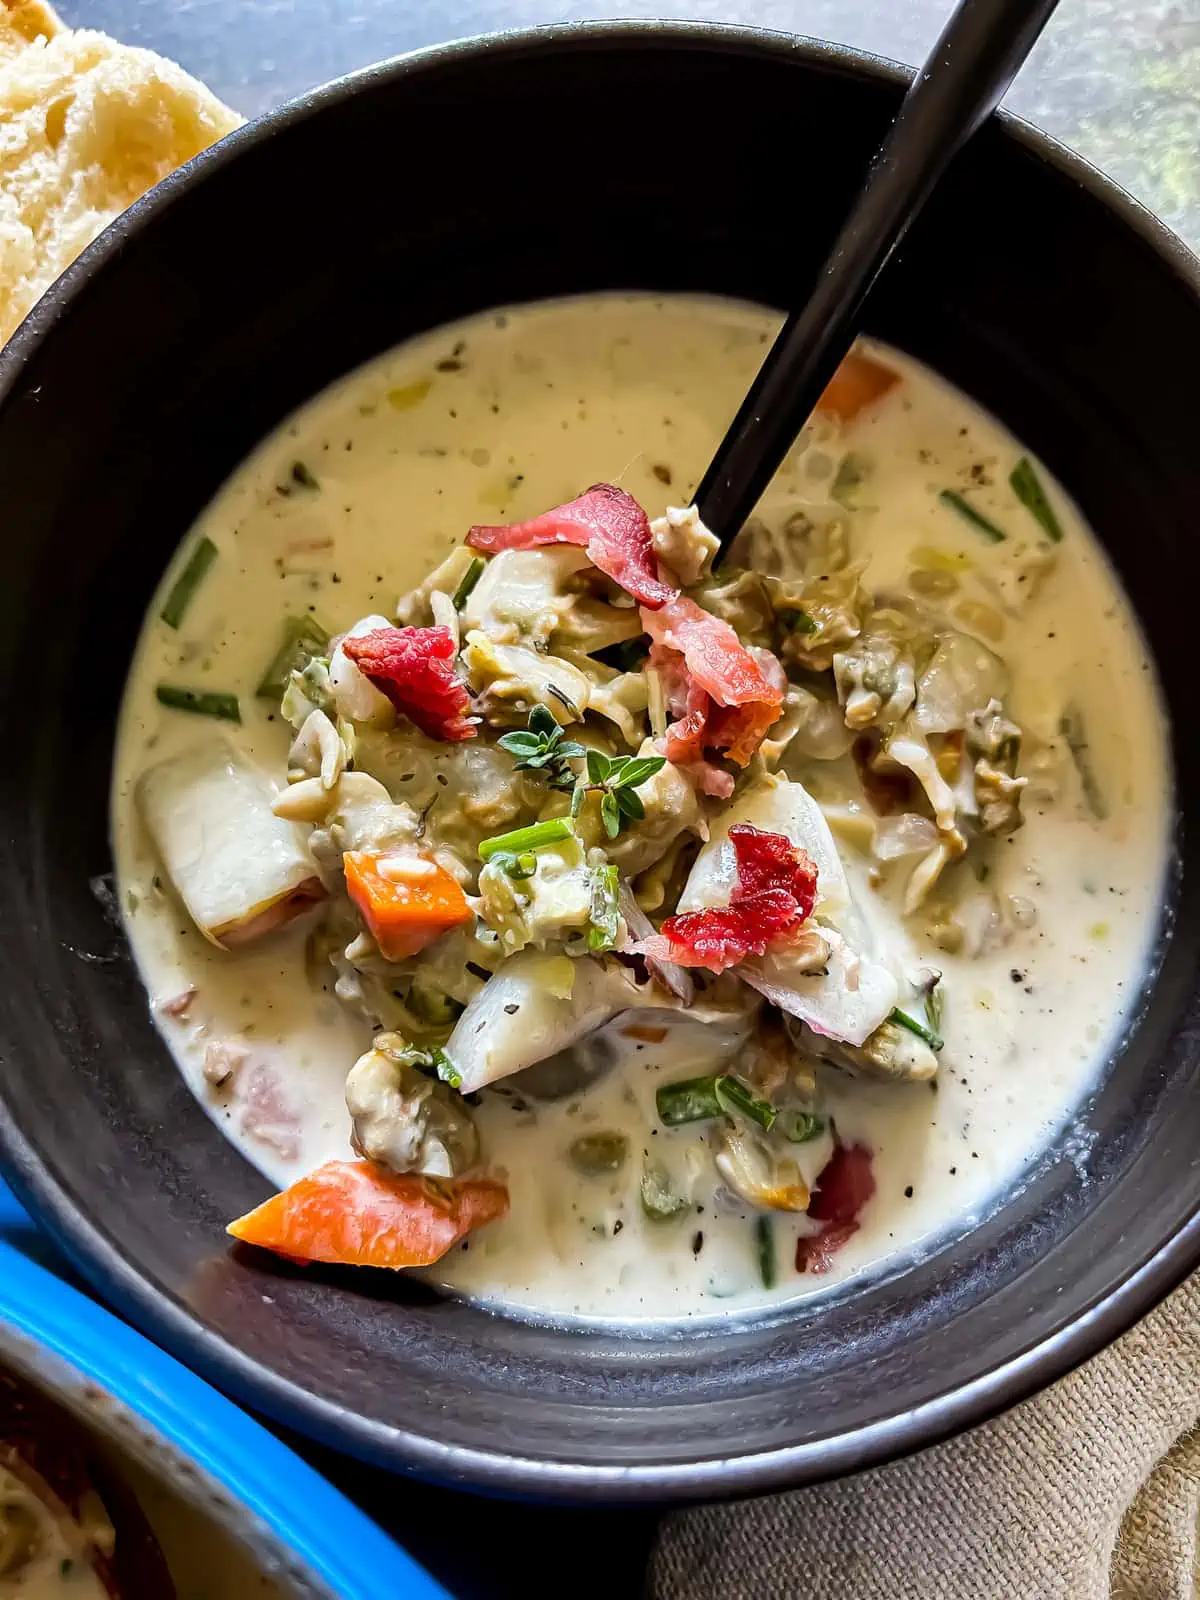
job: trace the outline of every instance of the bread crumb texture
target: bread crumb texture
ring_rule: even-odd
[[[50,284],[111,221],[153,185],[240,124],[242,119],[179,67],[152,52],[120,44],[95,31],[64,29],[52,11],[37,0],[0,2],[0,342],[6,341]]]

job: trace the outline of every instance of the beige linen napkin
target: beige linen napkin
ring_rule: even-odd
[[[709,1506],[676,1514],[665,1523],[651,1563],[653,1600],[1010,1600],[1192,1600],[1200,1478],[1200,1280],[1198,1273],[1120,1341],[1054,1387],[982,1428],[905,1461],[831,1484],[741,1504]]]

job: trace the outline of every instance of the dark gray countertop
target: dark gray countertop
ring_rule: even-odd
[[[60,11],[74,25],[96,27],[174,57],[248,117],[322,81],[372,61],[445,39],[508,27],[610,15],[735,20],[822,37],[912,63],[924,57],[950,7],[949,0],[439,0],[152,0],[61,0]],[[1194,247],[1200,246],[1200,21],[1199,0],[1064,0],[1005,104],[1093,160],[1157,212]]]
[[[509,27],[611,15],[734,20],[821,37],[912,63],[925,55],[950,7],[950,0],[576,0],[247,0],[59,0],[59,10],[72,25],[94,27],[175,58],[247,117],[356,66],[442,40]],[[1065,0],[1005,104],[1100,165],[1196,247],[1200,242],[1200,0]],[[471,1500],[367,1472],[329,1455],[300,1447],[426,1562],[461,1600],[541,1600],[568,1591],[579,1600],[636,1600],[656,1513],[570,1512]],[[1020,217],[997,217],[997,227],[1020,227]]]

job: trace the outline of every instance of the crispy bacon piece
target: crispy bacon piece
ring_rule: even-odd
[[[386,627],[361,635],[347,635],[340,644],[345,655],[391,703],[429,737],[454,742],[476,737],[476,727],[466,714],[470,704],[467,688],[453,671],[457,645],[449,628],[439,627]]]
[[[702,760],[706,749],[720,750],[740,766],[746,766],[769,728],[778,717],[784,692],[767,674],[758,660],[743,646],[732,627],[683,595],[656,611],[643,610],[642,620],[652,640],[649,664],[663,675],[664,689],[675,721],[666,729],[665,754],[674,764],[687,765]]]
[[[548,544],[567,543],[584,547],[590,561],[648,609],[655,610],[677,598],[679,592],[659,579],[648,516],[638,502],[624,490],[609,484],[596,484],[579,497],[525,522],[499,526],[473,526],[465,541],[473,548],[491,553],[511,549],[528,549]]]
[[[800,1237],[797,1241],[795,1264],[797,1272],[825,1273],[829,1271],[834,1255],[858,1229],[861,1212],[876,1191],[871,1151],[862,1145],[844,1145],[839,1142],[817,1180],[814,1196],[808,1208],[808,1217],[825,1225],[819,1234]]]
[[[770,942],[793,932],[810,916],[816,899],[817,869],[806,853],[792,845],[785,835],[760,830],[748,824],[736,824],[728,830],[738,870],[729,905],[683,913],[665,920],[660,934],[644,940],[638,948],[645,956],[686,966],[702,966],[719,973],[751,954],[764,955]]]

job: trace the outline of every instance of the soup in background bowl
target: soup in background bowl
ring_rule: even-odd
[[[451,384],[473,405],[471,364],[439,373],[421,404],[354,420],[354,453],[438,419],[430,447],[488,451],[488,462],[420,456],[410,491],[452,502],[392,546],[390,566],[353,565],[310,597],[331,636],[395,602],[468,527],[536,516],[603,476],[659,514],[682,504],[748,374],[769,314],[800,295],[901,92],[902,76],[838,52],[733,30],[628,27],[568,30],[418,56],[329,89],[236,135],[137,209],[66,278],[0,360],[0,468],[23,527],[8,556],[1,685],[12,733],[5,791],[4,954],[14,978],[0,1001],[0,1144],[20,1190],[107,1293],[162,1341],[263,1409],[372,1459],[475,1485],[586,1497],[723,1493],[846,1470],[927,1442],[1029,1392],[1120,1330],[1195,1263],[1194,875],[1179,818],[1192,810],[1190,585],[1197,501],[1188,398],[1200,337],[1191,258],[1091,174],[1009,123],[975,141],[871,307],[866,353],[902,377],[854,436],[911,532],[875,550],[868,472],[847,523],[873,596],[923,570],[922,547],[972,563],[928,603],[980,605],[957,625],[976,638],[1008,552],[1042,525],[1008,479],[1024,457],[1064,536],[1022,621],[1000,605],[1002,657],[1040,617],[1057,636],[1012,656],[1003,714],[1060,769],[1057,796],[1021,794],[1024,823],[992,848],[1043,865],[1054,911],[998,873],[976,884],[988,933],[991,894],[1034,901],[1034,928],[1011,916],[1011,956],[943,951],[945,1050],[913,1034],[908,1065],[938,1056],[937,1088],[843,1080],[833,1066],[811,1114],[875,1150],[877,1193],[824,1275],[794,1271],[802,1212],[772,1214],[778,1283],[764,1288],[751,1213],[709,1213],[641,1253],[640,1198],[595,1175],[597,1232],[568,1272],[532,1273],[546,1257],[518,1202],[537,1193],[517,1136],[555,1147],[527,1164],[558,1172],[564,1104],[523,1125],[498,1103],[471,1108],[486,1143],[509,1140],[511,1209],[442,1266],[455,1294],[405,1275],[309,1268],[229,1245],[226,1223],[256,1210],[293,1164],[347,1149],[341,1079],[365,1039],[331,1000],[329,1128],[293,1126],[295,1156],[244,1129],[246,1159],[196,1100],[149,1012],[143,970],[159,1000],[192,940],[152,918],[133,955],[111,873],[136,892],[146,861],[134,830],[109,846],[112,787],[154,762],[137,729],[152,671],[137,642],[173,555],[204,513],[219,554],[191,603],[233,614],[263,588],[222,516],[277,449],[296,492],[262,502],[254,516],[322,518],[340,474],[307,451],[348,437],[330,426],[340,395],[381,380],[393,358],[402,392],[445,330],[472,317],[481,364],[539,318],[563,317],[599,353],[608,318],[685,316],[696,335],[663,338],[657,372],[717,371],[703,406],[680,414],[676,456],[650,368],[626,454],[613,452],[616,385],[569,394],[561,447],[507,473],[507,419],[469,441],[439,409]],[[248,695],[251,653],[278,638],[283,600],[256,607],[247,655],[198,680],[175,657],[167,687]],[[711,1128],[651,1130],[649,1089],[675,1067],[636,1067],[638,1129],[684,1167],[690,1146],[707,1162]],[[504,183],[464,193],[456,150],[429,129],[480,130]],[[994,1009],[1020,1037],[1013,1107],[977,988],[1004,990]],[[402,203],[382,208],[365,146],[410,153]],[[792,204],[780,202],[778,152],[820,147]],[[703,103],[702,118],[613,119],[612,104],[660,103]],[[898,1009],[933,1033],[906,958],[892,974]],[[118,712],[137,659],[122,748],[132,765],[113,772]],[[361,479],[345,525],[375,544]],[[954,441],[962,425],[985,446],[985,483]],[[952,492],[1007,535],[996,547],[944,493]],[[1084,914],[1083,867],[1118,911]],[[282,784],[286,734],[254,756]],[[169,1017],[162,1024],[191,1072],[204,1061]],[[232,746],[274,730],[250,704]],[[723,366],[713,344],[741,326],[748,343]],[[297,412],[306,451],[271,438]],[[869,879],[870,856],[849,842],[838,855]],[[1109,817],[1090,816],[1084,755]],[[941,1116],[942,1094],[986,1139]],[[485,329],[495,307],[511,308],[511,329]],[[167,728],[216,729],[178,710]],[[275,579],[291,608],[304,578]],[[1057,992],[1071,1015],[1039,1015]],[[797,858],[792,911],[807,894]],[[1095,982],[1080,974],[1078,928]],[[997,205],[1022,228],[996,231]],[[783,500],[762,518],[775,538]]]

